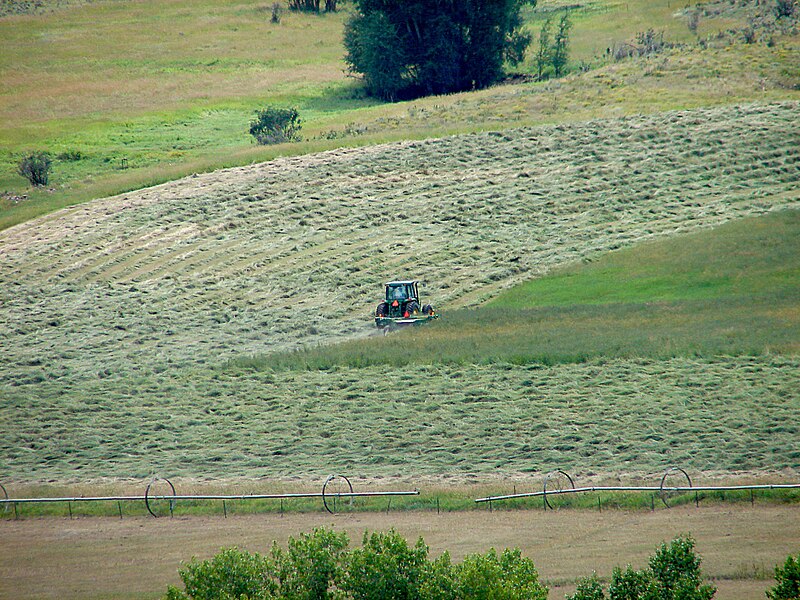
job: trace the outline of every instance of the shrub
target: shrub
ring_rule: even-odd
[[[475,554],[466,556],[463,562],[455,568],[455,598],[462,600],[489,600],[493,599],[518,600],[547,600],[548,589],[538,582],[538,574],[532,561],[522,556],[519,549],[506,549],[498,556],[494,549],[490,549],[485,555]]]
[[[775,567],[775,573],[776,585],[768,590],[765,595],[771,600],[795,600],[800,599],[800,552],[796,559],[790,555],[782,567],[779,565]]]
[[[301,122],[297,108],[283,108],[269,107],[263,110],[256,111],[256,116],[250,123],[249,133],[253,136],[259,144],[267,145],[300,140]]]
[[[278,587],[270,576],[272,572],[269,560],[257,553],[253,554],[233,548],[224,549],[210,560],[199,561],[193,558],[191,562],[178,572],[185,588],[184,592],[170,585],[165,600],[229,600],[243,598],[251,600],[265,600],[273,596]]]
[[[790,18],[794,16],[797,11],[797,0],[777,0],[774,10],[775,14],[778,18]]]
[[[330,591],[341,583],[344,571],[342,561],[350,541],[346,533],[339,533],[323,528],[315,528],[311,534],[301,534],[299,538],[290,538],[286,552],[274,544],[271,554],[279,584],[281,598],[287,600],[328,600],[336,596]]]
[[[659,598],[689,600],[708,600],[714,596],[716,590],[712,585],[702,584],[702,576],[700,568],[701,560],[694,551],[694,540],[689,536],[682,536],[673,540],[669,544],[663,543],[649,560],[649,567],[656,581],[660,593]]]
[[[605,595],[601,584],[595,572],[590,577],[582,579],[578,583],[575,594],[567,596],[567,600],[605,600]]]
[[[361,548],[351,551],[347,565],[348,571],[341,588],[355,600],[382,600],[418,598],[425,574],[428,570],[428,549],[421,537],[413,548],[409,547],[405,539],[393,529],[386,533],[375,532],[370,535],[365,532]]]
[[[320,0],[289,0],[288,7],[289,5],[289,10],[320,13]],[[324,8],[325,12],[336,12],[337,8],[337,0],[325,0]]]
[[[282,5],[278,2],[274,2],[271,8],[271,16],[270,21],[274,24],[280,24],[283,10]]]
[[[624,571],[618,567],[614,568],[608,590],[609,600],[711,600],[717,589],[707,584],[703,584],[699,558],[694,552],[694,540],[689,536],[683,536],[661,545],[649,559],[648,568],[636,571],[629,564]],[[575,594],[568,600],[604,600],[603,588],[595,574],[580,582]]]
[[[42,186],[47,185],[52,161],[47,152],[34,152],[22,158],[18,164],[18,170],[19,174],[26,178],[33,186]]]
[[[655,583],[651,573],[647,570],[636,571],[629,564],[624,571],[617,567],[614,568],[608,590],[610,600],[659,600],[657,594]]]

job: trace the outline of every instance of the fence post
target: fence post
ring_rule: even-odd
[[[224,518],[227,518],[227,513],[226,502],[223,498],[222,504],[223,502],[223,508]]]

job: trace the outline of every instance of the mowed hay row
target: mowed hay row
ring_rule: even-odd
[[[0,233],[0,312],[4,330],[0,357],[8,367],[0,375],[8,384],[28,376],[49,378],[168,368],[371,333],[370,316],[386,279],[412,277],[429,282],[424,294],[440,309],[476,303],[520,280],[544,273],[554,267],[647,239],[716,225],[731,219],[798,204],[800,161],[800,103],[787,102],[688,111],[398,143],[284,159],[202,175],[72,208]]]
[[[706,359],[678,358],[660,361],[620,359],[544,367],[540,365],[430,365],[409,370],[378,367],[301,372],[241,373],[186,369],[147,376],[98,377],[73,385],[55,380],[42,380],[28,396],[23,388],[4,401],[0,413],[12,426],[0,438],[0,465],[6,482],[124,477],[144,478],[154,472],[167,476],[221,479],[260,477],[302,477],[314,481],[336,471],[353,477],[541,473],[560,467],[575,475],[647,473],[652,481],[670,465],[678,465],[692,472],[747,472],[797,474],[799,425],[796,392],[800,387],[800,360],[796,357],[761,356]]]

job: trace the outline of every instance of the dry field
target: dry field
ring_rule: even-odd
[[[340,515],[314,514],[277,516],[195,517],[168,519],[137,518],[45,519],[0,522],[0,598],[8,600],[158,599],[170,584],[178,584],[177,568],[193,556],[208,558],[222,547],[233,546],[266,553],[273,539],[283,544],[287,538],[319,525],[347,531],[353,545],[358,543],[364,530],[395,528],[412,541],[422,535],[434,556],[448,549],[455,560],[490,547],[519,547],[534,560],[542,580],[551,587],[550,599],[557,600],[574,591],[574,581],[595,571],[607,578],[615,565],[641,567],[658,544],[687,531],[695,537],[704,572],[718,588],[718,600],[739,600],[763,598],[774,566],[796,551],[800,540],[800,506],[758,506],[714,506],[650,511],[508,511],[436,514],[428,512]]]

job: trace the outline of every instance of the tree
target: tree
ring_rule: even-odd
[[[368,93],[389,100],[432,94],[440,94],[486,87],[503,78],[505,64],[519,64],[532,38],[522,30],[520,11],[524,4],[536,4],[532,0],[354,0],[355,11],[346,24],[344,40],[346,51],[345,60],[351,73],[362,75]]]
[[[552,19],[548,18],[543,24],[540,32],[538,49],[536,55],[535,60],[537,67],[537,76],[539,80],[543,79],[546,68],[552,65],[552,46],[551,35]]]
[[[559,26],[558,31],[555,36],[552,55],[552,63],[556,77],[560,77],[564,73],[568,61],[569,49],[569,31],[571,27],[571,22],[569,16],[569,11],[565,11],[559,22]]]
[[[365,532],[361,548],[351,550],[347,564],[348,570],[341,587],[354,600],[402,600],[419,598],[422,584],[428,569],[428,549],[421,537],[414,547],[409,547],[405,539],[393,529],[386,533],[376,532],[369,534]]]

